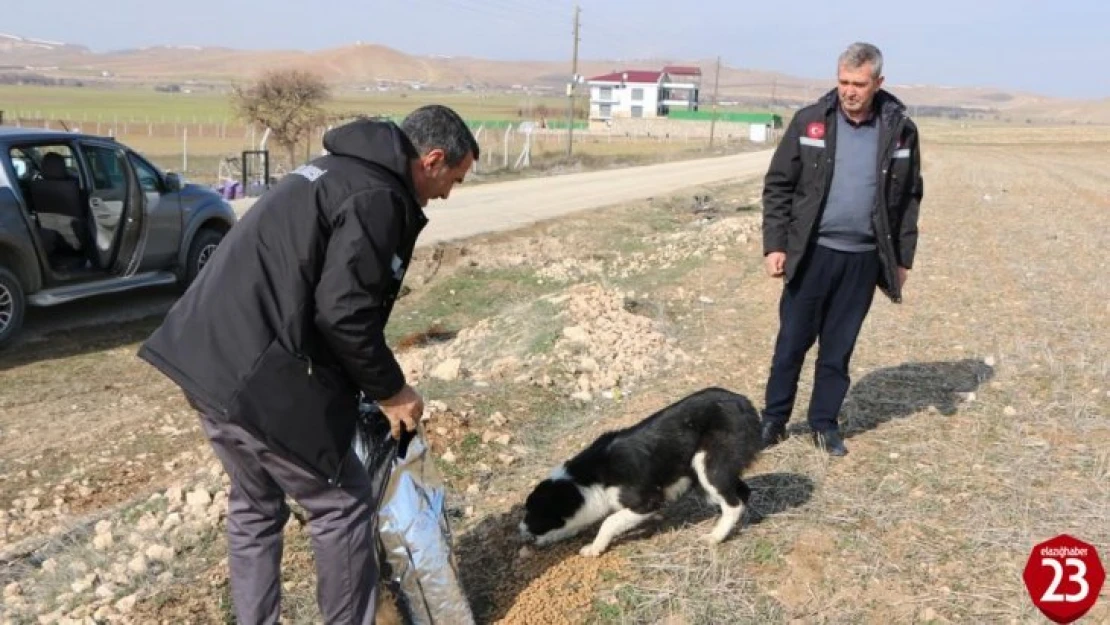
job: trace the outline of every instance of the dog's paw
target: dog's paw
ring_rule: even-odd
[[[717,545],[724,541],[726,537],[715,532],[711,532],[711,533],[704,535],[700,538],[701,542],[711,546]]]
[[[602,547],[595,546],[594,544],[588,544],[580,549],[579,554],[585,557],[598,557],[606,550]]]

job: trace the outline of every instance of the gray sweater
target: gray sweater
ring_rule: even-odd
[[[875,249],[874,233],[871,219],[876,197],[879,124],[878,114],[872,116],[869,120],[857,126],[848,121],[843,112],[838,110],[835,140],[835,165],[829,193],[818,231],[818,244],[828,248],[849,252],[863,252]]]

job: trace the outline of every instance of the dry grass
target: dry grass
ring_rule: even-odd
[[[1110,136],[1110,127],[1106,124],[1077,124],[1067,125],[1032,123],[966,122],[925,118],[915,120],[922,133],[923,145],[948,145],[1059,146],[1104,144]]]
[[[709,384],[727,385],[760,405],[776,327],[777,283],[761,275],[758,238],[721,237],[720,225],[758,218],[746,209],[758,193],[758,182],[707,190],[716,209],[707,213],[694,191],[480,238],[422,254],[407,282],[413,289],[398,305],[398,333],[414,336],[412,351],[429,354],[468,344],[465,361],[476,373],[456,381],[421,381],[426,396],[448,404],[435,418],[434,450],[452,449],[457,460],[443,468],[451,488],[449,502],[466,584],[483,623],[1041,622],[1020,580],[1032,544],[1067,531],[1105,550],[1110,543],[1110,359],[1110,288],[1104,280],[1110,216],[1109,136],[1065,145],[1033,139],[1016,147],[992,145],[994,129],[981,129],[973,136],[935,134],[926,156],[926,191],[919,256],[902,306],[877,298],[853,358],[854,385],[842,415],[850,456],[831,460],[808,445],[802,416],[794,420],[796,436],[765,454],[747,478],[755,493],[742,529],[714,551],[695,541],[713,523],[714,510],[691,497],[666,512],[664,520],[622,539],[599,561],[575,555],[585,537],[521,558],[514,533],[524,495],[536,479],[605,429],[631,423],[684,393]],[[522,360],[560,350],[561,309],[538,303],[583,280],[628,294],[625,307],[650,318],[693,362],[653,373],[619,396],[572,402],[561,388],[490,374],[494,357],[510,350]],[[104,420],[118,430],[140,426],[153,405],[169,418],[181,409],[167,384],[144,375],[109,348],[135,341],[118,335],[80,357],[75,346],[54,353],[45,344],[0,360],[0,423],[7,462],[33,462],[33,436],[9,439],[9,427],[25,415],[49,414],[59,421],[67,382],[48,370],[80,371],[89,428]],[[144,587],[133,621],[215,622],[228,618],[222,537],[198,541],[171,580]],[[315,620],[313,564],[302,529],[293,524],[287,530],[286,607],[290,623]],[[106,379],[136,385],[129,427],[125,412],[98,411]],[[0,482],[0,501],[10,502],[31,488],[52,489],[56,481],[43,474]],[[120,502],[145,501],[148,493],[119,477],[103,485]],[[504,414],[512,441],[508,447],[483,439],[494,413]],[[89,444],[79,433],[53,430],[56,447],[69,453]],[[58,562],[80,561],[88,555],[79,541],[57,549]],[[193,484],[192,466],[210,467],[210,455],[202,450],[176,476]],[[469,343],[465,333],[484,320],[502,330]],[[797,413],[802,415],[813,379],[808,367],[803,375]],[[503,299],[446,297],[448,293],[483,294],[495,284]],[[145,434],[154,450],[175,439],[155,429]],[[421,344],[428,332],[460,332],[450,341]],[[1110,620],[1106,589],[1091,622]],[[203,584],[182,583],[187,571],[203,571]],[[102,368],[85,365],[107,346]],[[41,573],[24,571],[28,585]],[[203,443],[192,427],[188,440]]]
[[[718,615],[736,614],[743,623],[790,619],[844,622],[990,622],[1039,619],[1022,586],[1021,571],[1033,543],[1066,531],[1105,546],[1110,508],[1107,415],[1110,411],[1110,309],[1106,282],[1087,278],[1104,272],[1109,203],[1104,143],[1089,146],[1008,149],[934,147],[930,152],[922,240],[907,303],[899,310],[879,300],[865,327],[855,361],[856,381],[842,416],[852,452],[844,461],[829,463],[798,437],[768,453],[754,473],[798,472],[816,483],[815,496],[795,513],[773,515],[751,526],[722,553],[683,550],[693,533],[631,547],[647,576],[619,593],[614,622],[714,622]],[[770,322],[757,315],[737,326],[750,328],[737,350],[752,342],[751,329],[760,328],[762,362],[770,352]],[[766,369],[759,365],[739,386],[760,389]],[[800,396],[803,408],[811,375],[805,375]],[[747,295],[766,301],[758,284]],[[1107,618],[1105,599],[1093,619]],[[707,343],[713,333],[689,340]]]

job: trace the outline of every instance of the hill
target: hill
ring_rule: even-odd
[[[332,85],[356,88],[402,88],[495,90],[528,88],[542,92],[561,93],[569,70],[565,61],[500,61],[461,56],[446,57],[414,55],[381,45],[360,43],[315,51],[281,50],[243,50],[219,47],[161,46],[96,53],[85,46],[0,33],[0,72],[37,76],[43,79],[150,83],[195,81],[219,84],[248,80],[270,67],[297,67],[317,71]],[[1008,116],[1110,123],[1110,101],[1076,101],[989,87],[958,87],[891,83],[890,88],[912,107],[976,110]],[[749,68],[723,67],[720,79],[720,98],[757,106],[788,106],[808,102],[834,85],[831,77],[807,78]],[[711,98],[714,62],[706,59],[646,59],[629,61],[584,60],[580,64],[580,73],[586,77],[624,69],[656,69],[668,64],[694,65],[703,68],[703,102]]]

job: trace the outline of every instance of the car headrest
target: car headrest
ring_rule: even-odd
[[[66,168],[64,157],[58,153],[50,152],[45,155],[42,160],[41,166],[43,177],[47,179],[58,180],[65,180],[70,178],[69,174]]]

